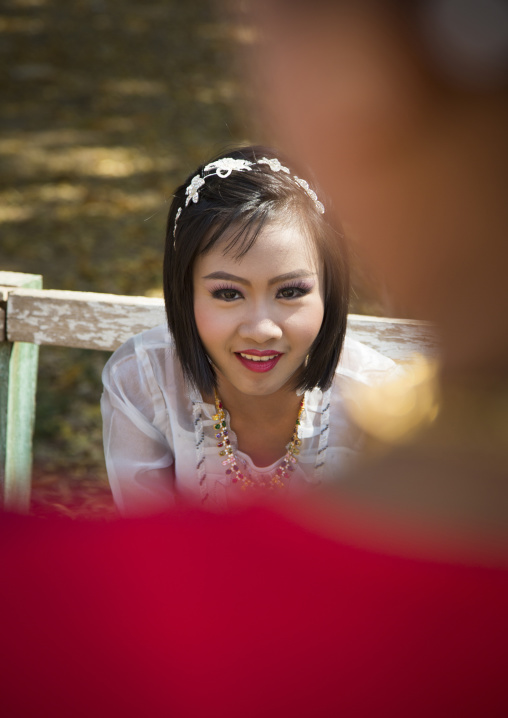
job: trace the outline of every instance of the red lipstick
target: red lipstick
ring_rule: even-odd
[[[273,350],[262,350],[248,349],[241,352],[235,352],[235,354],[243,366],[244,366],[251,371],[258,373],[262,373],[267,372],[274,368],[283,354]],[[255,359],[249,357],[264,357],[261,359]]]

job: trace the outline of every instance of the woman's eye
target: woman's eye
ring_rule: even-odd
[[[290,287],[284,287],[279,290],[278,296],[285,299],[292,299],[297,298],[303,296],[309,292],[309,288],[305,287],[292,286]]]
[[[212,292],[212,295],[214,298],[226,301],[233,301],[241,297],[241,295],[236,289],[224,288],[223,289],[219,289]]]

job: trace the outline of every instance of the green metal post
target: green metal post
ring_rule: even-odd
[[[22,342],[12,342],[6,341],[0,342],[0,478],[4,509],[24,513],[28,512],[30,503],[32,459],[32,449],[39,347],[33,344]],[[42,289],[42,276],[8,272],[0,272],[0,285],[9,289],[26,288]],[[7,314],[6,320],[7,332],[9,319]]]
[[[3,497],[4,491],[5,458],[6,452],[7,430],[7,410],[9,387],[9,369],[12,344],[6,341],[0,341],[0,476],[1,494]]]

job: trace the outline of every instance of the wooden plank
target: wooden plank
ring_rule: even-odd
[[[165,322],[164,300],[156,298],[134,297],[84,292],[75,292],[56,290],[46,290],[42,291],[19,289],[10,293],[7,307],[7,336],[10,341],[19,341],[30,342],[40,345],[53,345],[100,350],[114,350],[130,337],[147,328],[153,327]]]
[[[366,344],[372,348],[389,357],[398,363],[408,363],[416,353],[428,357],[434,357],[438,355],[439,345],[435,330],[432,324],[423,321],[394,319],[351,314],[348,318],[348,335]]]

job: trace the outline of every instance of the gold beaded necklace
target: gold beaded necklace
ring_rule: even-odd
[[[215,390],[215,404],[216,412],[212,418],[215,422],[214,427],[216,431],[217,447],[224,466],[226,475],[231,476],[232,483],[239,483],[244,491],[248,487],[258,487],[272,489],[276,487],[284,488],[286,482],[290,477],[290,472],[294,471],[300,449],[301,441],[298,437],[298,429],[304,408],[304,397],[301,401],[291,440],[285,455],[274,473],[268,478],[255,481],[249,476],[241,471],[239,463],[232,448],[228,434],[227,424],[223,404]]]

